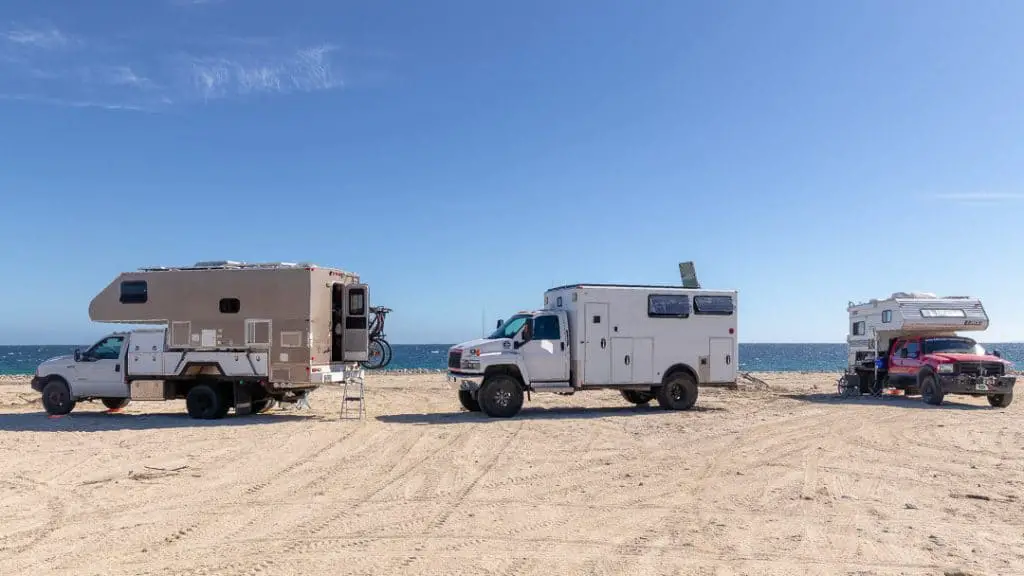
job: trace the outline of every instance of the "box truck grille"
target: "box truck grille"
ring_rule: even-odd
[[[996,376],[1001,374],[1002,370],[1002,364],[997,362],[962,362],[958,364],[959,373],[971,376]]]
[[[454,351],[450,351],[448,361],[448,367],[457,369],[461,368],[461,364],[462,350],[455,350]]]

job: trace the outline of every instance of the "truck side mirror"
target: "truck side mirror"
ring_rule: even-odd
[[[906,348],[904,348],[900,350],[900,358],[905,359],[908,357],[908,352]]]
[[[496,329],[500,329],[501,328],[503,324],[503,320],[502,319],[498,319],[496,325]]]
[[[74,351],[74,361],[76,362],[80,362],[81,360],[81,352],[79,348],[75,348]]]
[[[998,350],[993,350],[992,355],[998,358],[1002,358],[1002,355],[1000,351]]]

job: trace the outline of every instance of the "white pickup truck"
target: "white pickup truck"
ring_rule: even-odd
[[[265,351],[224,351],[166,350],[165,329],[145,329],[128,332],[115,332],[102,338],[84,351],[76,350],[73,356],[61,356],[47,360],[39,365],[31,382],[32,388],[41,393],[44,410],[53,415],[69,414],[80,400],[99,400],[110,409],[124,408],[131,400],[160,400],[185,399],[188,413],[193,418],[207,419],[222,418],[232,407],[239,415],[267,411],[276,401],[295,402],[304,399],[307,389],[274,390],[267,380],[268,357]]]

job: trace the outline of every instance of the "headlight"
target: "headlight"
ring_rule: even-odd
[[[949,363],[947,364],[939,364],[937,368],[938,373],[954,373],[954,364]]]
[[[467,350],[467,355],[470,356],[479,356],[480,354],[480,349],[478,348],[472,348]]]
[[[479,361],[475,360],[463,360],[461,363],[461,368],[469,370],[475,370],[479,369],[480,365]]]

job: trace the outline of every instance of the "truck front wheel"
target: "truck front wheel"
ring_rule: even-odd
[[[191,418],[198,419],[214,419],[223,417],[226,412],[224,404],[225,398],[214,387],[207,384],[200,384],[191,388],[186,397],[186,405],[188,414]]]
[[[920,378],[920,392],[924,402],[931,405],[940,405],[944,398],[944,394],[934,375],[930,374],[926,374]]]
[[[656,392],[656,398],[660,406],[667,410],[687,410],[693,407],[698,397],[698,386],[692,377],[684,372],[676,372],[670,376]]]
[[[473,397],[471,392],[467,390],[460,390],[458,394],[461,405],[468,411],[473,412],[477,412],[481,411],[481,407],[478,401]]]
[[[498,374],[486,378],[478,393],[477,400],[482,411],[487,415],[492,417],[507,418],[516,415],[523,405],[524,397],[522,388],[517,380],[504,374]]]
[[[71,394],[68,384],[63,380],[59,378],[54,378],[49,380],[42,390],[42,401],[45,411],[52,415],[62,416],[71,412],[74,408],[76,403]]]
[[[1013,393],[1008,393],[1006,394],[996,394],[988,395],[987,397],[989,404],[993,407],[1004,408],[1010,405],[1013,399]]]

